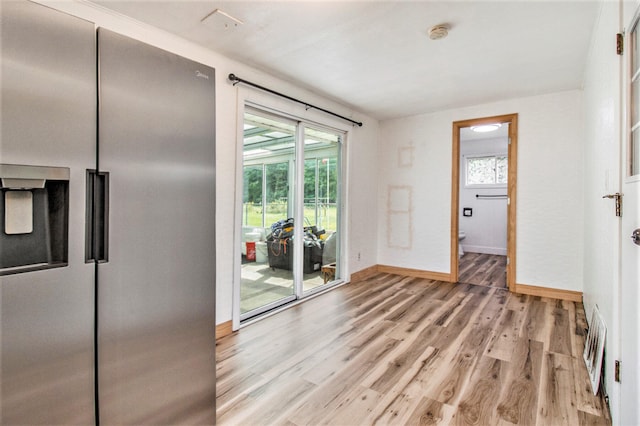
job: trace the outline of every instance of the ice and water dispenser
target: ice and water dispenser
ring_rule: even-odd
[[[68,257],[69,180],[70,173],[69,168],[0,164],[0,182],[1,186],[0,215],[3,230],[0,234],[0,275],[4,275],[67,265]]]

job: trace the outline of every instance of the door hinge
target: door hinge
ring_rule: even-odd
[[[615,201],[615,213],[617,217],[621,217],[622,199],[622,194],[618,192],[614,194],[608,194],[602,197],[603,198],[614,199]]]
[[[620,364],[621,364],[619,360],[615,360],[614,374],[614,378],[615,382],[620,382]]]
[[[508,265],[510,264],[510,260],[509,257],[507,257],[506,262],[507,266]]]
[[[511,145],[512,139],[511,141],[511,137],[509,137],[508,140],[508,145]]]
[[[617,33],[616,36],[616,53],[621,56],[624,52],[624,35],[621,33]]]

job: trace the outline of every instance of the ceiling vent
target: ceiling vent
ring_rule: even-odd
[[[244,24],[243,21],[227,13],[220,9],[216,8],[201,19],[201,22],[210,21],[224,29],[232,29],[240,26]]]

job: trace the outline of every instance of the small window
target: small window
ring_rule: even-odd
[[[630,102],[630,135],[627,150],[627,158],[626,173],[628,177],[640,175],[640,56],[640,50],[638,21],[636,19],[631,32],[631,74],[629,104]]]
[[[487,186],[502,187],[506,186],[508,177],[508,160],[506,155],[493,155],[489,156],[482,156],[466,157],[466,186]]]

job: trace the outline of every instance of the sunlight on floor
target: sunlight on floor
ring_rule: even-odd
[[[263,263],[251,262],[242,265],[241,300],[241,314],[286,297],[293,294],[293,273],[289,270],[274,268],[270,268],[268,263]],[[324,284],[324,282],[319,271],[309,274],[304,274],[303,279],[303,286],[304,292]]]

